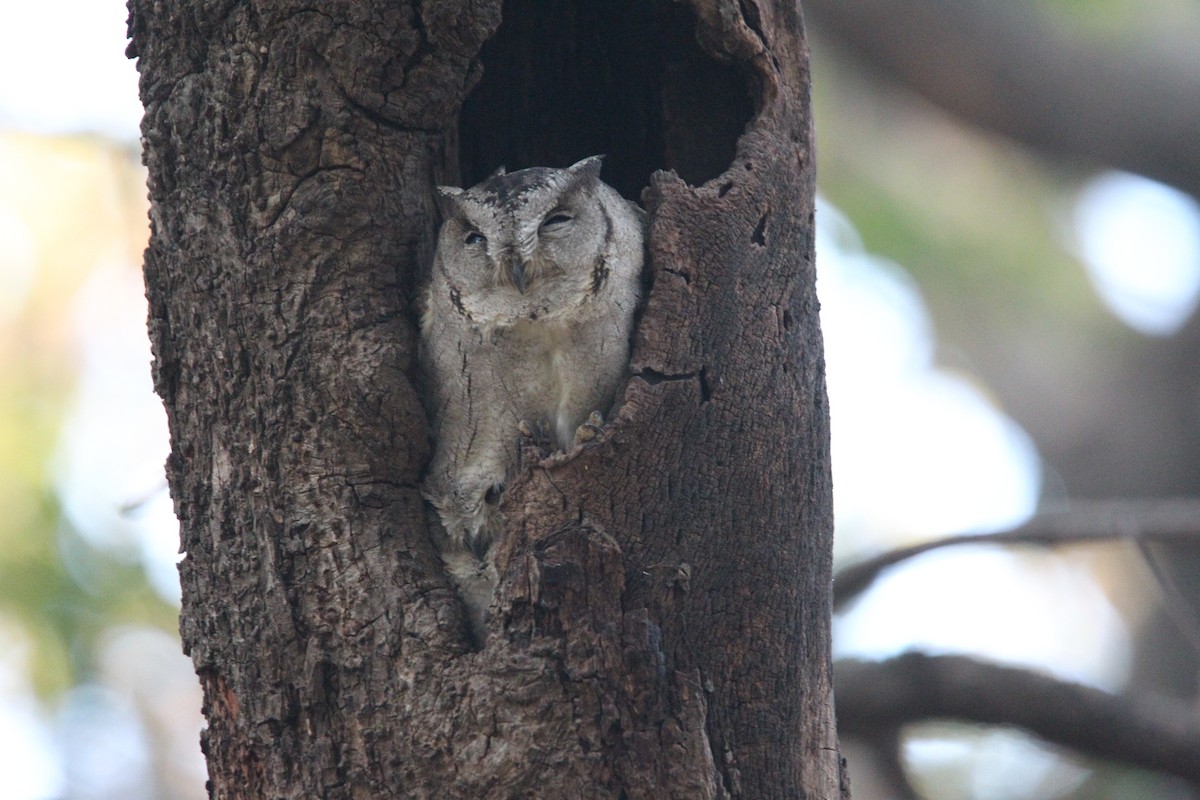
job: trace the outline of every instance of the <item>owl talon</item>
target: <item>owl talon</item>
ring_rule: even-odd
[[[533,422],[522,420],[518,423],[518,431],[521,438],[518,450],[518,467],[523,463],[523,458],[527,457],[523,450],[531,447],[535,452],[533,457],[538,460],[549,457],[554,448],[554,438],[547,418],[543,417]]]
[[[533,444],[541,446],[546,446],[552,442],[552,434],[548,419],[543,417],[532,422],[525,420],[521,420],[517,426],[519,434],[524,438],[531,439]]]
[[[603,415],[597,410],[590,413],[587,420],[578,427],[574,436],[574,445],[578,445],[593,440],[596,436],[604,423]]]

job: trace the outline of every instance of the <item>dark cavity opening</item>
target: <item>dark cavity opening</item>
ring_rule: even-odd
[[[459,160],[464,187],[478,183],[501,164],[511,171],[532,166],[563,167],[593,154],[606,154],[603,178],[630,199],[637,199],[654,169],[672,169],[694,186],[723,173],[734,158],[736,141],[756,111],[751,76],[736,65],[720,62],[702,51],[695,38],[695,19],[687,5],[661,0],[617,0],[600,4],[587,0],[504,0],[501,27],[481,51],[483,77],[460,111]]]

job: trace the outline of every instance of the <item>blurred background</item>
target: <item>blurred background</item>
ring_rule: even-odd
[[[881,70],[863,67],[861,44],[843,35],[815,1],[811,10],[819,164],[818,265],[833,420],[838,565],[945,534],[1008,529],[1040,510],[1067,508],[1076,498],[1200,496],[1200,320],[1200,208],[1192,196],[1084,155],[1048,155],[959,120]],[[136,70],[123,56],[125,9],[121,0],[66,0],[53,4],[8,4],[0,31],[0,798],[204,798],[198,685],[178,643],[177,531],[162,472],[167,445],[164,413],[151,388],[140,260],[147,235],[145,177],[139,159]],[[1054,551],[967,547],[936,551],[890,571],[834,621],[837,656],[880,659],[908,650],[967,654],[1114,691],[1135,687],[1194,704],[1197,658],[1160,609],[1161,589],[1132,544],[1114,543]],[[916,792],[927,798],[1190,798],[1193,791],[1176,780],[1066,753],[1013,730],[932,721],[904,729],[900,763]],[[1012,10],[1068,39],[1143,63],[1193,50],[1200,39],[1200,5],[1193,0],[996,0],[963,4]],[[894,797],[871,750],[846,742],[856,799]]]

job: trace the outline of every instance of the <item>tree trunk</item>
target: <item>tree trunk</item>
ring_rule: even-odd
[[[807,48],[798,11],[788,0],[582,3],[363,0],[320,7],[287,1],[170,3],[131,0],[131,52],[139,57],[153,228],[145,264],[156,387],[168,409],[173,449],[167,470],[182,528],[183,638],[204,686],[211,797],[584,798],[846,797],[833,722],[829,646],[831,511],[827,413],[812,254],[813,177]],[[432,185],[477,179],[497,166],[561,165],[607,151],[606,179],[631,197],[646,183],[652,289],[637,331],[629,383],[611,426],[571,458],[527,463],[503,497],[509,533],[498,557],[501,579],[484,648],[472,650],[462,608],[432,545],[418,485],[431,449],[415,376],[414,294],[428,262],[436,223]]]

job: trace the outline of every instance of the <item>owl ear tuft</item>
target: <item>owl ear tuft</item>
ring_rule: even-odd
[[[445,219],[455,215],[461,213],[461,197],[465,191],[461,188],[446,186],[436,186],[434,196],[439,211],[443,219]]]
[[[581,160],[566,169],[573,178],[598,180],[600,173],[604,155],[594,155]]]
[[[488,176],[485,180],[490,180],[490,179],[502,176],[506,174],[506,168],[504,165],[500,165],[490,174]]]

